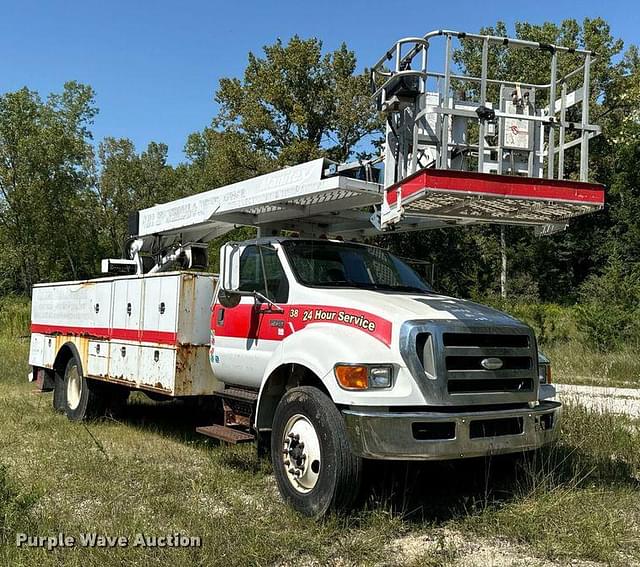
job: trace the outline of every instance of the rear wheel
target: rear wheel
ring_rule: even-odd
[[[104,414],[105,406],[105,397],[100,395],[98,385],[93,381],[88,379],[82,375],[79,363],[75,357],[72,357],[67,364],[64,377],[65,407],[65,412],[68,418],[73,421],[80,421],[95,418]]]
[[[54,373],[53,407],[55,411],[61,412],[65,411],[66,404],[66,400],[64,378],[64,374],[60,374],[60,372],[56,371]]]
[[[289,390],[283,397],[276,408],[271,439],[271,454],[274,473],[280,492],[289,504],[304,515],[318,517],[330,510],[341,511],[349,509],[360,490],[362,461],[352,453],[348,440],[345,424],[341,414],[329,397],[315,387],[304,386]]]

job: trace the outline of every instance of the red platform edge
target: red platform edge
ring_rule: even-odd
[[[446,191],[516,198],[569,202],[593,205],[603,207],[605,194],[603,185],[591,183],[563,180],[523,177],[439,169],[425,169],[417,172],[385,190],[386,201],[390,205],[395,204],[400,193],[403,201],[423,190]]]

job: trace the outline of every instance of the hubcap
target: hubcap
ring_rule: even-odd
[[[314,488],[318,480],[321,462],[320,445],[316,430],[308,419],[299,413],[289,419],[285,427],[283,437],[283,465],[288,479],[297,492],[306,493]]]
[[[67,403],[70,409],[74,410],[79,406],[82,387],[82,379],[78,371],[77,366],[72,366],[68,371],[67,392],[66,390],[67,398]]]

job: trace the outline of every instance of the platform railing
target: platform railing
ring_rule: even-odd
[[[566,177],[566,152],[574,147],[579,149],[579,180],[588,181],[589,140],[600,133],[599,126],[590,123],[590,71],[594,56],[592,51],[530,41],[446,30],[438,30],[421,37],[407,37],[396,42],[371,69],[372,95],[387,120],[385,159],[385,186],[391,185],[424,167],[432,167],[562,179]],[[490,49],[495,46],[501,49],[528,49],[549,54],[549,82],[540,84],[490,76],[489,61]],[[454,41],[472,41],[481,43],[479,76],[459,72],[453,65]],[[444,38],[444,60],[440,66],[434,64],[432,40]],[[475,100],[458,100],[454,91],[462,86],[471,87]],[[559,77],[560,59],[569,54],[577,61]],[[435,80],[437,89],[429,91],[430,80]],[[546,106],[536,105],[536,98],[546,100]],[[488,93],[499,92],[497,99]]]

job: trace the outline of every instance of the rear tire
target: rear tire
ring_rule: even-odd
[[[64,375],[59,373],[58,371],[54,371],[54,378],[53,401],[53,406],[54,410],[61,413],[65,411],[66,405],[66,401],[64,381]]]
[[[287,391],[276,408],[271,439],[271,456],[274,473],[280,492],[287,503],[299,512],[309,517],[319,517],[330,511],[346,511],[351,507],[359,492],[362,474],[362,460],[354,455],[350,447],[343,417],[330,398],[317,388],[302,386]]]
[[[81,421],[96,418],[104,415],[105,407],[105,396],[101,394],[99,386],[93,381],[83,376],[80,365],[76,358],[72,357],[68,362],[65,370],[64,381],[65,403],[65,412],[68,418],[73,421]]]

